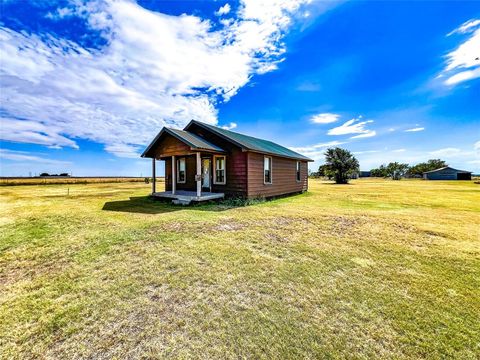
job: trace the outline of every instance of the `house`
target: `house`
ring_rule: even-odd
[[[245,198],[268,197],[304,192],[308,189],[308,162],[313,160],[278,144],[265,140],[227,130],[197,121],[193,120],[182,130],[164,127],[146,149],[141,156],[145,158],[152,158],[153,181],[152,186],[152,195],[161,198],[170,198],[184,203],[228,197],[241,197]],[[165,191],[157,192],[155,176],[156,159],[165,161]]]
[[[446,166],[448,167],[443,167],[438,169],[426,172],[423,173],[423,178],[427,180],[471,180],[472,173],[467,171],[459,170],[453,168]]]

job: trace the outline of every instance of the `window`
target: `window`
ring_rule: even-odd
[[[185,158],[179,158],[177,161],[177,183],[185,183],[186,181],[186,165]]]
[[[214,156],[214,184],[218,184],[223,185],[226,183],[226,157],[224,156]]]
[[[296,164],[296,181],[299,182],[301,181],[301,165],[300,161],[297,161]]]
[[[264,183],[267,184],[271,184],[272,182],[272,158],[270,157],[264,157]]]

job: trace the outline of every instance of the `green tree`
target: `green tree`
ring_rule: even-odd
[[[386,166],[382,164],[379,168],[371,169],[371,176],[374,177],[388,177]]]
[[[403,178],[409,169],[409,165],[407,164],[395,162],[390,162],[386,167],[386,172],[387,176],[392,178],[394,180],[400,180],[402,176]]]
[[[329,169],[328,165],[324,164],[322,165],[320,165],[318,169],[317,176],[322,177],[327,177],[328,179],[332,179],[332,174],[327,170]]]
[[[436,170],[436,169],[448,166],[448,165],[444,160],[438,159],[431,159],[426,162],[417,164],[409,168],[408,173],[413,176],[417,175],[418,176],[422,176],[424,172],[429,171]]]
[[[327,149],[325,153],[326,166],[326,175],[332,176],[337,184],[346,184],[354,173],[359,171],[359,162],[353,155],[350,151],[340,148],[336,147]]]

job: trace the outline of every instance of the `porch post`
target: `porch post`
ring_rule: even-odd
[[[154,156],[152,159],[152,193],[153,195],[156,191],[156,160]]]
[[[174,154],[172,157],[172,195],[175,195],[176,191],[176,163],[175,165],[176,160]]]
[[[196,155],[196,164],[197,190],[197,197],[200,197],[201,195],[201,161],[200,152],[197,152]]]

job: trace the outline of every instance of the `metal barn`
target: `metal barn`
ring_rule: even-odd
[[[423,173],[423,178],[427,180],[471,180],[471,174],[473,173],[467,171],[455,169],[447,166],[445,167]]]

